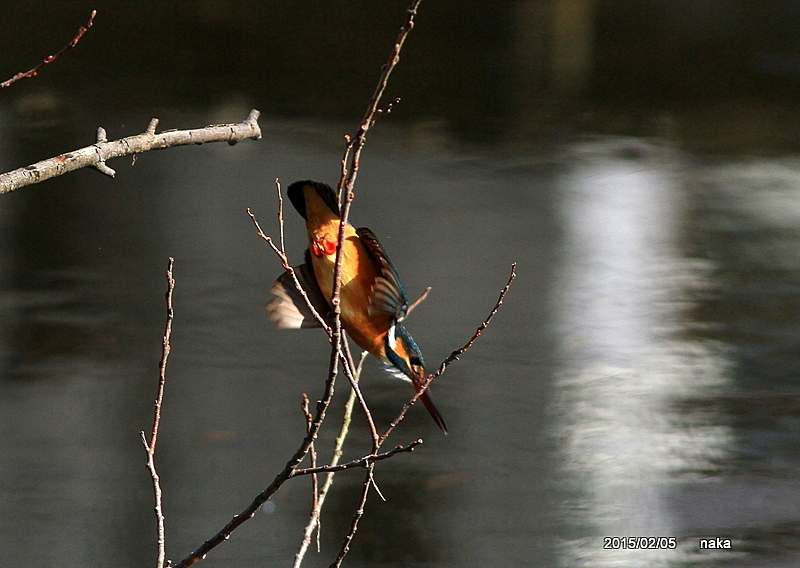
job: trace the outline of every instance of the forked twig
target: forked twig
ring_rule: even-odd
[[[90,15],[89,20],[78,31],[75,37],[59,51],[52,55],[45,57],[43,61],[33,68],[26,72],[20,72],[4,82],[0,83],[0,89],[11,85],[22,79],[36,76],[41,69],[59,58],[69,50],[77,45],[83,36],[93,24],[97,11],[93,10]]]
[[[300,547],[295,557],[293,568],[299,568],[303,561],[313,533],[316,528],[317,534],[317,546],[318,552],[320,547],[319,543],[321,522],[321,509],[334,480],[335,472],[331,471],[327,476],[304,531],[304,537]],[[356,389],[351,389],[349,397],[345,405],[344,414],[341,427],[335,443],[334,451],[330,462],[330,466],[336,466],[341,458],[343,450],[343,446],[348,433],[356,397]],[[358,365],[355,370],[356,383],[360,377],[367,352],[363,352]]]
[[[329,472],[318,495],[311,512],[309,520],[304,531],[304,536],[299,549],[295,556],[294,568],[300,568],[315,529],[317,536],[317,550],[319,551],[320,545],[321,509],[334,480],[335,472]],[[355,401],[355,391],[351,390],[348,400],[345,405],[345,411],[339,434],[336,440],[333,455],[329,465],[334,466],[338,464],[342,454],[343,445],[348,433]]]

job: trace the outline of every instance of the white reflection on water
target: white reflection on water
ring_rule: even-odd
[[[698,421],[690,425],[676,423],[669,410],[675,400],[688,396],[708,396],[725,383],[726,362],[711,346],[680,338],[676,332],[687,331],[681,313],[688,305],[688,292],[704,285],[703,273],[708,268],[701,262],[681,258],[677,245],[682,205],[679,162],[664,149],[626,140],[604,140],[585,143],[572,149],[575,156],[562,182],[560,206],[565,234],[562,252],[563,268],[556,294],[562,365],[557,378],[554,426],[562,457],[564,499],[561,516],[570,533],[559,546],[564,566],[671,566],[686,558],[684,542],[675,550],[603,550],[603,536],[680,536],[668,504],[668,488],[679,472],[706,471],[725,457],[731,436],[727,427]]]

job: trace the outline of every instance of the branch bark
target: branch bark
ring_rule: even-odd
[[[257,122],[260,112],[253,109],[244,121],[237,124],[211,125],[200,129],[184,130],[170,130],[156,134],[158,119],[153,118],[144,133],[112,141],[107,141],[105,131],[102,127],[97,130],[97,140],[95,144],[20,168],[0,175],[0,194],[7,193],[21,187],[43,181],[85,167],[93,167],[106,174],[113,177],[116,172],[105,164],[107,160],[128,155],[136,155],[150,150],[167,148],[176,146],[214,142],[227,142],[232,145],[244,139],[261,139],[261,131]]]

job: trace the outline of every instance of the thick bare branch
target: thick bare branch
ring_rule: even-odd
[[[200,129],[184,130],[171,130],[156,134],[157,119],[153,119],[144,133],[113,141],[106,141],[106,134],[102,128],[98,129],[96,144],[70,152],[21,168],[0,175],[0,195],[21,187],[36,183],[85,167],[93,167],[108,175],[113,176],[115,172],[104,163],[108,160],[128,155],[134,155],[151,150],[177,146],[213,142],[227,142],[231,145],[248,138],[256,140],[261,138],[261,131],[257,121],[260,114],[255,108],[241,124],[211,125]]]

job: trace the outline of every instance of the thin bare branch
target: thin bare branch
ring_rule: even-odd
[[[274,252],[280,257],[283,268],[291,275],[296,288],[304,299],[313,316],[326,332],[330,338],[332,334],[332,330],[328,325],[324,318],[318,313],[299,281],[293,268],[283,248],[278,248],[274,243],[273,239],[264,233],[254,214],[249,209],[245,210],[250,217],[256,228],[258,236],[267,242]],[[283,225],[282,208],[282,199],[279,206],[279,218],[281,225]],[[281,234],[284,229],[281,228]]]
[[[432,288],[429,286],[418,299],[411,304],[406,311],[406,317],[420,304],[426,299]]]
[[[278,199],[279,207],[278,215],[279,225],[280,249],[285,254],[284,224],[283,211],[283,201],[281,187],[279,178],[275,178],[276,191]]]
[[[89,20],[78,31],[76,35],[70,42],[57,52],[44,58],[44,60],[35,67],[26,72],[20,72],[4,82],[0,83],[0,89],[5,88],[25,78],[30,78],[36,76],[41,69],[59,58],[69,50],[77,45],[83,36],[93,24],[97,11],[93,10],[90,15]]]
[[[355,393],[367,421],[373,441],[378,440],[378,433],[371,412],[361,391],[359,385],[358,376],[354,371],[355,366],[353,361],[348,342],[343,337],[342,344],[342,353],[341,362],[343,367],[343,371],[350,382],[352,389]],[[374,445],[373,452],[377,451],[378,447]]]
[[[358,505],[351,519],[351,523],[348,531],[344,538],[338,554],[335,560],[330,566],[330,568],[339,568],[348,552],[353,539],[358,529],[359,522],[363,515],[365,506],[369,493],[369,489],[373,484],[374,461],[367,465],[367,472],[364,479]]]
[[[307,432],[309,431],[313,422],[313,415],[310,411],[310,405],[307,393],[303,393],[302,409],[307,425]],[[312,511],[316,509],[318,500],[319,492],[318,475],[315,473],[312,474]],[[313,468],[317,466],[317,454],[314,442],[312,442],[309,453],[310,457],[311,467]]]
[[[347,144],[342,162],[341,178],[338,185],[340,198],[342,202],[340,227],[334,274],[334,309],[336,324],[334,331],[334,351],[341,351],[342,340],[339,319],[339,303],[340,276],[342,257],[342,247],[344,239],[344,228],[349,216],[350,207],[354,197],[353,188],[358,172],[361,152],[366,141],[366,134],[373,124],[378,113],[378,108],[390,75],[398,63],[401,50],[409,33],[413,28],[415,19],[421,0],[415,0],[407,10],[406,19],[399,33],[388,63],[384,66],[376,88],[369,102],[368,107],[356,136],[352,139],[347,139]],[[332,567],[338,568],[347,554],[358,527],[369,492],[369,488],[373,483],[374,461],[367,465],[367,474],[364,481],[358,507],[353,516],[350,527]],[[378,438],[377,433],[373,430],[373,454],[377,452],[386,437]],[[347,165],[349,159],[349,170]]]
[[[506,294],[509,290],[512,283],[516,276],[516,262],[511,265],[510,275],[507,282],[500,293],[497,301],[489,314],[466,344],[462,347],[454,351],[443,361],[438,370],[427,378],[428,383],[422,388],[427,388],[427,384],[432,380],[439,376],[444,372],[448,365],[455,361],[473,345],[490,323],[492,319],[502,305]]]
[[[154,416],[149,443],[144,432],[140,433],[147,455],[147,467],[151,475],[154,488],[155,502],[154,508],[157,520],[157,539],[158,551],[156,568],[163,568],[165,563],[165,535],[164,518],[162,504],[162,491],[154,460],[159,430],[166,377],[167,362],[171,349],[170,341],[174,316],[173,305],[173,293],[175,281],[173,277],[173,269],[174,259],[170,257],[168,261],[167,274],[167,291],[165,295],[167,311],[165,330],[162,342],[162,355],[159,365],[159,383],[157,395],[154,405]]]
[[[391,450],[377,454],[370,454],[348,462],[340,464],[335,464],[304,468],[294,470],[292,477],[330,472],[336,472],[360,467],[364,467],[375,462],[390,458],[399,453],[412,452],[415,448],[423,443],[423,440],[418,439],[406,445],[399,445]]]
[[[516,263],[512,263],[509,277],[505,285],[500,292],[498,299],[487,317],[479,326],[474,334],[463,347],[452,352],[442,363],[436,372],[427,376],[420,389],[403,407],[399,414],[382,435],[379,441],[381,445],[391,433],[400,421],[402,421],[408,411],[424,393],[434,379],[443,374],[449,364],[455,361],[469,349],[488,326],[494,316],[502,305],[505,297],[512,283],[516,276]]]
[[[407,10],[406,19],[397,37],[396,42],[387,64],[383,66],[377,86],[368,104],[367,110],[362,120],[362,124],[353,140],[347,143],[353,147],[347,149],[345,156],[351,156],[349,170],[340,184],[341,191],[346,196],[352,192],[358,171],[361,153],[366,140],[367,131],[374,125],[380,103],[387,86],[389,77],[399,62],[401,52],[404,44],[415,23],[415,19],[421,0],[415,0]]]
[[[348,166],[349,157],[353,147],[354,142],[350,135],[345,135],[345,147],[341,161],[340,169],[340,178],[337,187],[337,198],[340,203],[342,200],[342,195],[349,171]]]
[[[330,471],[318,495],[304,531],[303,539],[296,555],[293,568],[300,568],[315,530],[317,531],[317,551],[320,547],[319,541],[321,529],[321,511],[328,493],[332,485],[336,472]],[[355,401],[355,391],[351,390],[348,400],[345,406],[345,412],[340,432],[336,440],[335,446],[330,465],[335,467],[341,458],[343,445],[348,433]]]
[[[241,124],[211,125],[201,129],[165,131],[155,135],[155,122],[151,121],[150,125],[144,133],[113,141],[107,141],[105,130],[98,129],[97,140],[95,144],[20,168],[0,175],[0,194],[7,193],[21,187],[40,182],[85,167],[93,167],[112,177],[116,172],[104,164],[108,160],[128,155],[134,155],[151,150],[186,145],[214,142],[226,142],[233,144],[245,139],[261,139],[261,131],[257,122],[260,112],[254,109]]]
[[[321,530],[321,511],[328,493],[333,483],[335,472],[329,472],[319,494],[315,507],[312,511],[304,532],[304,537],[300,547],[295,557],[293,568],[300,568],[311,540],[315,528],[317,536],[317,549],[320,549],[319,542]],[[335,443],[334,451],[329,465],[337,465],[342,455],[344,442],[347,437],[356,397],[356,391],[351,389],[348,399],[345,405],[344,414],[341,427]],[[363,352],[355,373],[356,379],[360,378],[362,368],[367,352]]]

